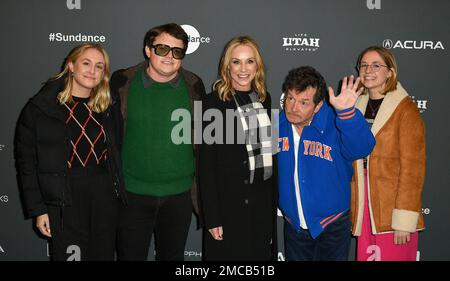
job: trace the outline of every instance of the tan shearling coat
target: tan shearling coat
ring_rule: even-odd
[[[395,230],[413,232],[424,228],[421,203],[422,199],[422,192],[425,175],[425,128],[417,107],[399,82],[396,90],[386,94],[377,114],[371,130],[376,139],[376,144],[368,159],[367,171],[368,175],[369,207],[373,234],[378,234]],[[364,201],[364,180],[363,159],[354,162],[354,174],[351,184],[351,217],[353,225],[353,234],[357,236],[361,235]],[[369,98],[369,94],[363,94],[357,102],[356,106],[364,115]]]

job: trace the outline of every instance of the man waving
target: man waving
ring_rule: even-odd
[[[354,106],[363,89],[358,90],[359,78],[354,81],[353,76],[343,79],[340,96],[335,97],[332,87],[327,88],[325,81],[321,74],[312,67],[307,66],[294,69],[289,72],[283,84],[284,100],[284,110],[280,114],[278,165],[279,169],[279,206],[285,218],[284,233],[286,260],[298,261],[325,260],[347,260],[350,246],[351,228],[349,216],[350,200],[350,181],[353,175],[352,161],[368,155],[375,145],[375,140],[363,116]],[[329,103],[325,100],[328,92]]]

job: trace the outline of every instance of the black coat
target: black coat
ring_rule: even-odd
[[[248,153],[244,144],[215,144],[210,145],[203,143],[200,147],[199,176],[200,186],[201,213],[204,225],[204,248],[203,255],[205,260],[270,260],[276,258],[277,239],[276,232],[277,199],[276,178],[276,171],[270,179],[263,181],[263,170],[257,168],[253,184],[249,184],[249,178]],[[213,108],[218,109],[223,115],[224,129],[226,120],[225,115],[227,109],[237,110],[234,100],[224,102],[220,100],[217,93],[213,92],[205,97],[203,104],[203,111]],[[223,225],[223,241],[214,240],[207,229]],[[234,118],[234,138],[236,142],[236,130],[242,129],[239,118]],[[271,102],[269,94],[263,106],[267,109],[270,117]],[[211,122],[204,122],[203,129],[208,126]],[[227,133],[223,132],[224,143],[227,138]],[[273,168],[277,163],[273,162]]]
[[[22,197],[26,213],[30,217],[32,217],[47,213],[47,205],[64,206],[71,205],[71,197],[68,179],[68,172],[67,161],[71,150],[69,130],[65,122],[65,109],[57,102],[57,96],[64,86],[64,76],[60,79],[48,81],[36,95],[27,103],[22,112],[17,125],[15,140],[15,153],[19,184],[22,192]],[[113,97],[112,104],[105,113],[102,124],[104,128],[107,141],[107,148],[108,152],[107,163],[117,194],[125,201],[124,184],[121,168],[121,160],[119,152],[120,116],[120,103]]]

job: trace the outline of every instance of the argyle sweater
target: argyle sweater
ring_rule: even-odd
[[[103,113],[97,113],[92,111],[87,105],[89,98],[72,97],[74,101],[74,103],[63,104],[66,110],[66,123],[69,129],[71,148],[69,159],[67,159],[68,168],[83,167],[102,164],[105,160],[107,156],[107,151],[105,133],[102,124]]]

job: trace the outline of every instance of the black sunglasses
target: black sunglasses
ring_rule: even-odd
[[[159,56],[166,56],[171,50],[172,52],[172,54],[173,58],[178,59],[180,60],[184,58],[186,51],[186,49],[177,47],[171,47],[167,45],[163,44],[158,44],[154,45],[151,45],[150,47],[155,49],[155,54]]]

